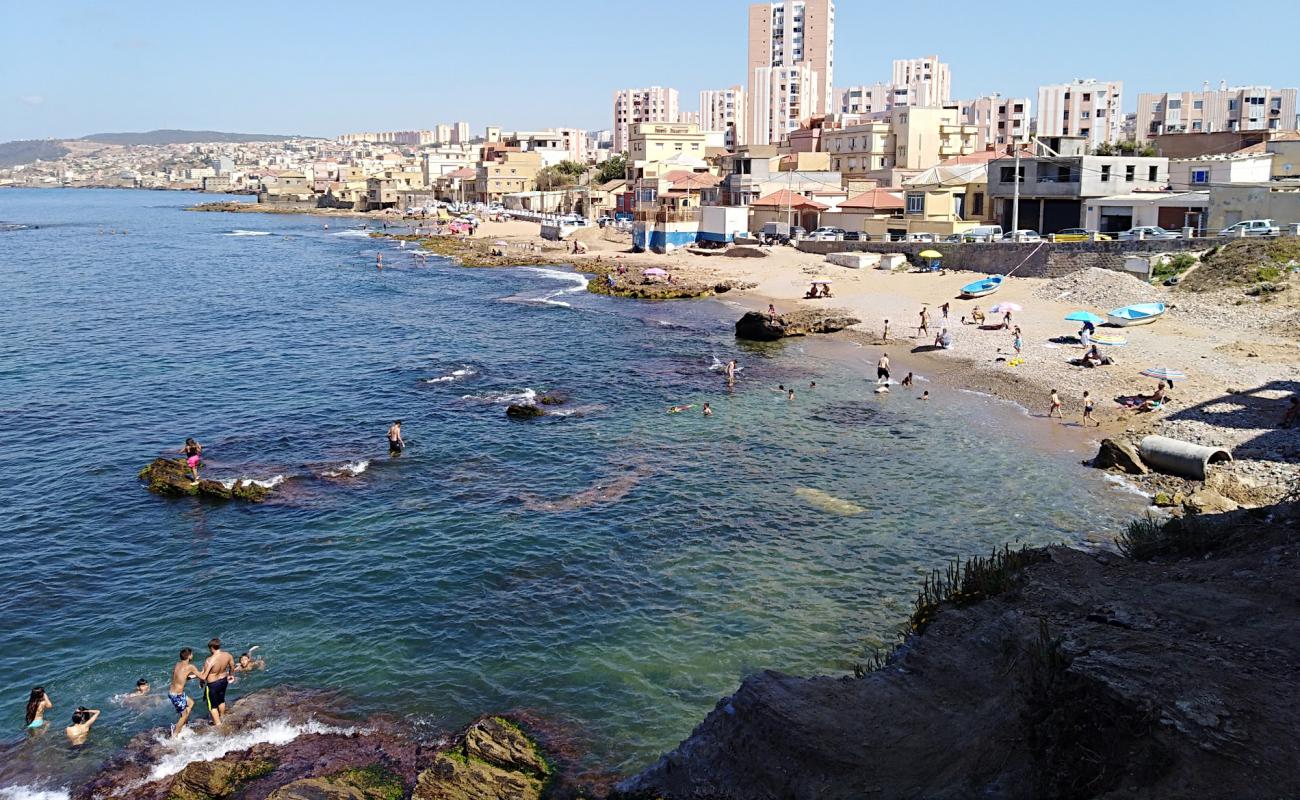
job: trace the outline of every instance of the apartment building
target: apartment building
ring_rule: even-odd
[[[536,187],[536,175],[543,167],[541,155],[536,152],[505,151],[498,154],[496,158],[480,162],[477,167],[474,188],[475,199],[481,202],[500,202],[505,195],[518,192],[533,191]]]
[[[1224,84],[1217,90],[1210,90],[1207,85],[1202,91],[1174,93],[1143,93],[1138,96],[1136,134],[1142,142],[1162,134],[1262,130],[1297,130],[1297,88],[1275,89],[1265,86],[1227,88]]]
[[[1139,192],[1155,193],[1165,190],[1169,182],[1169,160],[1161,157],[1075,155],[1067,157],[1033,157],[1020,159],[1019,226],[1045,234],[1087,225],[1087,208],[1090,200]],[[988,193],[996,217],[1004,229],[1011,229],[1016,185],[1015,161],[1008,157],[988,162]],[[1131,228],[1116,210],[1116,215],[1102,217],[1100,231],[1109,232]]]
[[[892,70],[892,105],[931,106],[943,105],[950,102],[951,78],[949,65],[939,61],[937,54],[913,59],[894,60]]]
[[[434,132],[427,130],[419,130],[417,131],[397,131],[363,132],[351,133],[340,135],[337,139],[340,143],[347,144],[373,143],[418,146],[434,143]]]
[[[424,187],[433,186],[438,178],[462,168],[472,166],[478,159],[477,148],[452,146],[434,148],[423,152],[421,166]]]
[[[705,159],[708,135],[693,123],[677,124],[639,123],[633,127],[629,135],[628,160],[628,176],[634,180],[657,177],[670,171],[707,171],[708,165]]]
[[[470,128],[468,122],[461,121],[452,124],[451,137],[451,143],[463,145],[470,143]]]
[[[661,123],[676,124],[679,114],[679,98],[677,89],[653,86],[648,88],[623,90],[615,92],[613,106],[614,110],[613,119],[613,148],[615,153],[627,152],[631,127],[641,123]]]
[[[452,143],[452,127],[448,124],[436,124],[433,130],[433,137],[435,142],[440,145],[447,145]]]
[[[751,4],[748,15],[748,57],[746,74],[749,80],[748,95],[751,118],[749,137],[752,142],[777,144],[786,133],[797,128],[802,119],[830,111],[832,107],[834,32],[835,8],[833,0],[780,0]]]
[[[725,89],[700,91],[700,126],[702,130],[723,132],[725,147],[733,151],[739,146],[748,143],[748,118],[746,102],[746,93],[743,87],[737,85]]]
[[[1066,136],[1084,138],[1090,148],[1119,141],[1123,124],[1122,97],[1123,83],[1118,81],[1106,82],[1090,79],[1077,79],[1071,83],[1043,86],[1038,89],[1037,135],[1041,137]]]
[[[957,103],[963,121],[976,127],[976,148],[980,150],[1003,147],[1009,144],[1028,141],[1031,121],[1031,98],[1006,98],[996,93]]]
[[[888,119],[821,131],[822,149],[831,156],[830,169],[842,173],[848,180],[873,180],[883,186],[895,186],[946,159],[971,154],[977,151],[977,128],[963,120],[957,106],[935,107],[895,106],[889,113]]]
[[[571,136],[567,138],[561,133],[552,129],[541,131],[516,131],[506,136],[504,142],[507,149],[537,153],[541,158],[543,167],[553,166],[572,157],[572,149]]]
[[[865,116],[884,113],[892,108],[894,89],[893,85],[882,83],[852,86],[835,89],[831,111],[842,115]]]

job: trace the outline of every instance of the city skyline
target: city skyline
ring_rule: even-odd
[[[661,86],[679,90],[684,111],[695,111],[700,91],[746,84],[746,0],[719,0],[704,4],[665,0],[652,6],[619,5],[616,13],[595,0],[578,0],[560,16],[539,17],[522,4],[456,8],[453,21],[442,10],[358,19],[355,7],[327,2],[301,7],[227,3],[219,11],[180,10],[162,17],[137,4],[14,7],[0,37],[12,66],[0,75],[0,139],[70,138],[106,131],[182,128],[331,137],[353,129],[423,129],[454,120],[468,120],[476,133],[489,123],[513,130],[558,127],[609,129],[612,93],[631,86]],[[1010,5],[997,15],[972,14],[959,25],[934,27],[934,8],[926,4],[882,8],[860,0],[838,0],[834,87],[889,81],[893,61],[935,54],[951,66],[953,100],[999,92],[1006,96],[1037,96],[1038,87],[1084,78],[1124,82],[1123,112],[1132,112],[1141,93],[1200,91],[1203,84],[1297,86],[1300,70],[1281,48],[1257,47],[1238,37],[1200,48],[1168,47],[1151,57],[1160,42],[1195,42],[1216,10],[1208,1],[1138,8],[1117,3],[1093,3],[1088,9],[1094,33],[1079,29],[1078,15],[1027,3]],[[665,18],[688,19],[669,36],[622,36],[627,30],[656,31]],[[1300,22],[1300,8],[1280,7],[1269,13],[1282,25]],[[410,25],[427,22],[427,46],[411,46]],[[503,46],[485,48],[474,31]]]

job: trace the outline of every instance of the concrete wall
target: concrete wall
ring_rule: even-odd
[[[1045,244],[1020,243],[978,244],[940,244],[893,242],[800,242],[798,248],[805,252],[824,254],[835,252],[857,251],[877,253],[904,253],[914,265],[920,266],[924,260],[917,255],[923,250],[934,249],[945,254],[942,262],[945,268],[992,274],[1005,274],[1014,269],[1018,277],[1059,277],[1083,269],[1095,267],[1125,272],[1125,257],[1129,255],[1144,255],[1206,249],[1206,240],[1169,240],[1135,242],[1089,242]]]

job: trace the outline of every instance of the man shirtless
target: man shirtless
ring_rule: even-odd
[[[213,725],[220,726],[222,715],[226,713],[225,695],[234,669],[234,660],[232,656],[221,649],[221,642],[219,638],[214,638],[207,643],[210,655],[205,661],[203,670],[199,677],[205,684],[205,698]]]
[[[172,727],[172,736],[177,737],[186,725],[193,706],[193,700],[184,693],[188,679],[201,677],[192,664],[193,652],[191,648],[186,647],[179,650],[179,662],[174,666],[168,691],[168,698],[179,716],[177,723]]]

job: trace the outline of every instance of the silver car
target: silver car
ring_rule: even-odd
[[[1181,233],[1167,230],[1157,226],[1139,226],[1118,234],[1117,238],[1121,241],[1152,240],[1172,240],[1181,238]]]

